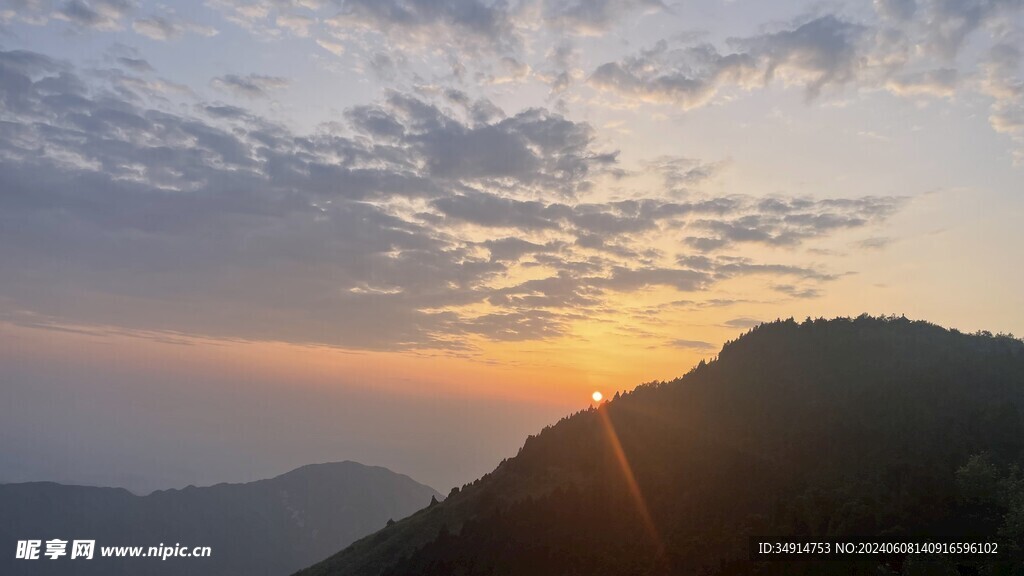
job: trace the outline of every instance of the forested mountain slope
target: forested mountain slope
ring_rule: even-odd
[[[1024,343],[1009,336],[967,335],[924,322],[862,316],[856,319],[780,321],[762,325],[724,347],[715,361],[701,364],[676,381],[646,384],[599,407],[570,416],[526,441],[518,455],[446,499],[368,537],[300,574],[347,576],[609,574],[747,574],[836,573],[835,562],[755,563],[748,558],[749,535],[827,539],[862,536],[920,541],[1001,540],[1004,553],[1020,543],[1024,529],[1024,486],[1019,467],[1024,458]],[[991,572],[1012,567],[967,560],[896,560],[857,562],[841,568],[850,574]]]

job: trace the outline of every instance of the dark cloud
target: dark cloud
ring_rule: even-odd
[[[703,341],[680,339],[675,339],[668,342],[669,346],[676,348],[690,349],[698,351],[712,351],[717,349],[717,346],[711,343]]]
[[[543,252],[555,252],[564,246],[560,243],[554,242],[550,242],[544,245],[531,242],[518,238],[509,237],[496,240],[487,240],[481,244],[489,250],[491,261],[510,261],[514,262],[518,261],[527,255]]]
[[[512,228],[529,231],[549,229],[557,229],[561,218],[569,215],[571,211],[568,206],[561,204],[548,204],[538,201],[525,201],[502,197],[492,194],[475,192],[439,198],[432,202],[432,207],[448,218],[481,226],[505,228]]]
[[[460,45],[467,42],[480,46],[492,46],[498,49],[508,49],[518,42],[509,13],[504,3],[494,3],[477,0],[341,0],[340,11],[328,21],[338,35],[344,36],[364,31],[386,34],[395,42],[435,43],[440,37]]]
[[[488,298],[488,302],[496,306],[501,306],[524,310],[530,310],[542,308],[549,309],[584,308],[598,305],[601,301],[602,290],[592,284],[590,280],[580,274],[580,270],[572,270],[570,266],[563,269],[555,276],[526,281],[514,286],[494,290]]]
[[[683,49],[670,50],[667,42],[661,41],[652,48],[618,62],[609,62],[601,65],[590,75],[589,82],[594,86],[646,101],[674,103],[685,109],[700,107],[710,101],[723,86],[732,84],[747,85],[758,78],[757,62],[751,55],[737,53],[722,55],[712,46],[706,45]]]
[[[724,323],[724,326],[737,329],[748,329],[760,325],[763,321],[747,317],[738,317],[730,320]]]
[[[721,256],[713,258],[703,255],[686,255],[679,257],[676,261],[679,266],[707,273],[712,274],[716,280],[723,280],[739,276],[754,275],[779,276],[788,276],[798,279],[826,282],[836,279],[836,275],[822,272],[809,267],[775,264],[766,264],[758,263],[748,258],[735,256]]]
[[[741,213],[745,210],[753,212],[726,219],[702,219],[693,221],[689,228],[705,231],[711,235],[685,237],[684,242],[697,250],[705,252],[722,248],[735,243],[757,243],[774,246],[796,246],[809,239],[823,236],[842,229],[858,228],[887,218],[904,204],[906,198],[869,196],[857,199],[831,199],[816,201],[805,199],[766,199],[737,211]]]
[[[399,57],[394,57],[383,52],[377,51],[367,60],[367,64],[379,79],[391,81],[394,80],[398,70],[404,63],[404,59],[399,59]]]
[[[732,40],[731,44],[739,51],[723,54],[710,44],[671,49],[666,41],[660,41],[653,48],[619,61],[602,64],[591,74],[590,83],[599,88],[650,101],[672,103],[688,110],[708,104],[721,90],[731,87],[751,88],[781,75],[786,81],[804,84],[808,98],[815,98],[825,86],[845,84],[855,79],[861,60],[859,51],[865,28],[830,15],[818,18],[789,30]]]
[[[893,243],[893,239],[888,237],[872,237],[860,241],[856,243],[856,246],[863,249],[868,249],[879,250],[884,248]]]
[[[689,236],[683,239],[687,245],[700,252],[709,252],[726,246],[729,242],[728,240],[721,238],[713,238],[703,237]]]
[[[378,107],[372,106],[357,106],[347,111],[346,116],[352,125],[359,130],[366,133],[372,137],[385,138],[401,138],[405,133],[404,125],[386,111]]]
[[[759,264],[745,258],[720,258],[711,261],[710,267],[719,279],[723,279],[736,276],[751,275],[761,275],[792,276],[797,278],[821,281],[828,281],[836,279],[835,275],[821,272],[810,268],[798,266],[773,264]]]
[[[257,74],[240,75],[228,74],[212,79],[212,85],[216,88],[240,96],[248,98],[262,98],[269,97],[270,92],[288,87],[288,79],[281,77]]]
[[[615,161],[614,156],[593,152],[593,130],[586,123],[577,123],[543,109],[530,109],[509,117],[485,100],[465,105],[471,116],[468,121],[461,121],[436,105],[401,93],[391,93],[384,105],[356,107],[347,113],[349,120],[368,135],[380,139],[389,139],[407,155],[412,154],[422,163],[432,178],[475,183],[486,188],[504,190],[512,183],[523,191],[559,191],[569,198],[589,186],[588,175],[599,173]],[[463,199],[461,203],[484,202],[486,198],[476,196]],[[444,92],[447,99],[460,97],[457,92]],[[448,212],[458,209],[454,206],[444,208]]]
[[[620,243],[609,242],[604,236],[583,231],[579,231],[574,246],[591,250],[599,251],[619,258],[632,259],[640,259],[641,255],[631,248]]]
[[[53,99],[46,77],[33,81],[38,74],[65,74],[63,65],[30,53],[4,53],[0,61],[8,90],[20,86],[20,98],[4,98],[4,111],[18,113],[19,120],[0,142],[4,196],[3,262],[26,273],[3,283],[4,295],[31,307],[89,322],[136,324],[220,334],[330,342],[351,346],[386,347],[432,341],[425,333],[450,320],[449,315],[420,312],[421,307],[451,305],[483,298],[473,293],[475,284],[502,267],[470,256],[460,244],[438,238],[434,232],[368,204],[342,201],[317,186],[303,186],[329,167],[369,193],[385,190],[397,175],[359,169],[359,163],[373,152],[341,138],[305,139],[282,132],[275,136],[253,132],[246,137],[199,121],[86,94]],[[204,110],[217,117],[246,121],[249,116],[238,108],[211,105]],[[331,155],[349,150],[350,164],[341,168]],[[32,288],[31,276],[51,287],[41,292]],[[278,277],[270,272],[297,268],[305,271]],[[258,318],[244,311],[248,308],[265,310]],[[96,296],[76,300],[78,289]],[[182,318],[180,306],[193,310]]]
[[[254,121],[255,117],[245,109],[240,107],[222,104],[206,105],[202,106],[202,110],[212,117],[216,118],[249,121]]]
[[[757,225],[765,229],[744,239],[741,233],[722,242],[763,240],[785,228],[793,237],[792,241],[775,240],[780,244],[797,244],[800,239],[822,234],[831,229],[864,225],[871,218],[884,218],[901,203],[901,198],[878,198],[876,202],[891,204],[891,210],[881,210],[870,202],[854,201],[847,203],[828,201],[812,202],[806,210],[798,209],[804,204],[799,199],[783,213],[766,216],[760,213],[741,216],[735,221],[721,218],[758,210],[759,201],[739,196],[706,199],[689,202],[676,202],[653,199],[628,200],[605,203],[550,203],[534,200],[521,200],[475,191],[434,200],[433,207],[446,217],[481,226],[519,228],[527,230],[562,229],[574,230],[585,243],[594,243],[596,238],[611,239],[660,230],[662,222],[694,217],[689,226],[729,231],[734,228]],[[856,215],[855,207],[860,207],[863,216]],[[714,216],[716,219],[699,219],[698,216]]]
[[[473,319],[463,324],[461,328],[464,332],[482,335],[494,340],[507,341],[542,340],[559,336],[566,332],[568,318],[545,310],[536,309],[528,311],[486,314]]]
[[[812,20],[793,29],[763,35],[736,42],[763,60],[765,79],[769,81],[780,72],[795,75],[794,80],[805,85],[807,96],[811,98],[817,97],[825,86],[832,84],[841,85],[853,81],[856,77],[860,63],[860,44],[866,30],[864,26],[848,22],[830,14]]]
[[[594,137],[589,125],[576,123],[545,110],[531,109],[491,124],[475,125],[471,127],[454,123],[439,123],[435,117],[423,125],[427,129],[412,134],[408,139],[422,154],[432,174],[444,178],[480,178],[497,179],[514,178],[520,183],[547,189],[561,189],[565,195],[574,195],[592,170],[615,161],[603,155],[593,154],[590,149]],[[563,183],[571,183],[572,187],[564,187]]]
[[[771,286],[772,289],[789,297],[797,299],[813,299],[821,296],[821,292],[818,288],[814,287],[799,286],[790,284],[777,284]]]
[[[127,57],[123,56],[116,59],[117,63],[130,70],[137,73],[142,73],[153,72],[154,70],[147,60],[140,58]]]
[[[121,26],[121,20],[135,9],[135,4],[129,0],[70,0],[61,6],[57,13],[58,17],[67,21],[77,27],[102,31],[118,30]]]

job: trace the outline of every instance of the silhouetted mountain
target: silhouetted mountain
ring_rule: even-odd
[[[72,486],[41,482],[0,485],[0,575],[76,574],[115,575],[283,575],[321,559],[358,538],[427,505],[438,494],[432,489],[384,468],[364,466],[354,462],[307,465],[272,479],[240,484],[220,484],[209,487],[159,491],[140,497],[124,489]],[[37,560],[15,560],[16,541],[29,539],[45,540],[96,539],[94,559],[70,559],[71,543],[67,548],[68,556],[53,560],[41,555]],[[179,543],[189,548],[209,545],[212,555],[208,558],[138,558],[100,559],[101,546],[173,546]]]
[[[361,540],[336,555],[300,573],[304,576],[524,575],[727,574],[894,574],[1021,573],[1011,565],[952,559],[870,559],[858,562],[753,562],[749,556],[749,536],[829,540],[860,537],[930,541],[1001,542],[1003,554],[1020,545],[1024,534],[1024,418],[1024,343],[1009,336],[967,335],[923,322],[862,316],[856,319],[781,321],[762,325],[724,347],[716,360],[699,365],[677,381],[646,384],[599,407],[570,416],[527,440],[517,456],[501,463],[495,471],[453,493],[446,500]]]

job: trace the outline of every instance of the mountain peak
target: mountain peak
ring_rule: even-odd
[[[81,534],[97,541],[97,546],[155,546],[162,542],[178,542],[212,547],[213,557],[200,559],[190,558],[188,567],[171,561],[146,564],[146,574],[177,574],[187,571],[206,574],[239,574],[279,576],[319,560],[343,545],[384,526],[390,518],[401,518],[426,506],[438,493],[433,489],[383,468],[348,461],[304,466],[273,478],[250,482],[156,491],[146,496],[137,496],[124,489],[70,486],[47,482],[0,485],[0,542],[13,549],[17,540],[65,538]],[[75,567],[76,574],[109,576],[138,573],[139,565],[127,559],[98,559]],[[34,564],[32,574],[64,574],[66,564]],[[10,566],[14,555],[0,559],[0,573],[21,573],[23,565]]]

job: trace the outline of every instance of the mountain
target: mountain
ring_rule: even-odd
[[[525,575],[768,574],[1021,574],[1021,565],[968,558],[899,556],[837,561],[762,562],[750,558],[750,536],[827,541],[863,537],[921,542],[1000,542],[1003,559],[1024,541],[1024,343],[1010,336],[971,335],[897,317],[866,317],[765,323],[723,347],[716,360],[701,363],[680,379],[643,385],[600,406],[570,416],[527,439],[517,456],[502,462],[493,472],[451,494],[444,501],[382,529],[299,574],[305,576]]]
[[[438,495],[433,489],[386,469],[349,462],[308,465],[271,479],[245,483],[159,491],[140,497],[124,489],[74,486],[40,482],[0,485],[0,574],[23,575],[69,574],[110,576],[144,574],[258,575],[281,576],[321,559],[361,537],[426,505]],[[54,561],[41,555],[37,560],[15,560],[17,540],[96,540],[94,559],[70,559],[70,543],[67,555]],[[110,546],[173,546],[179,543],[186,547],[210,546],[210,558],[138,558],[100,559],[100,547]]]

